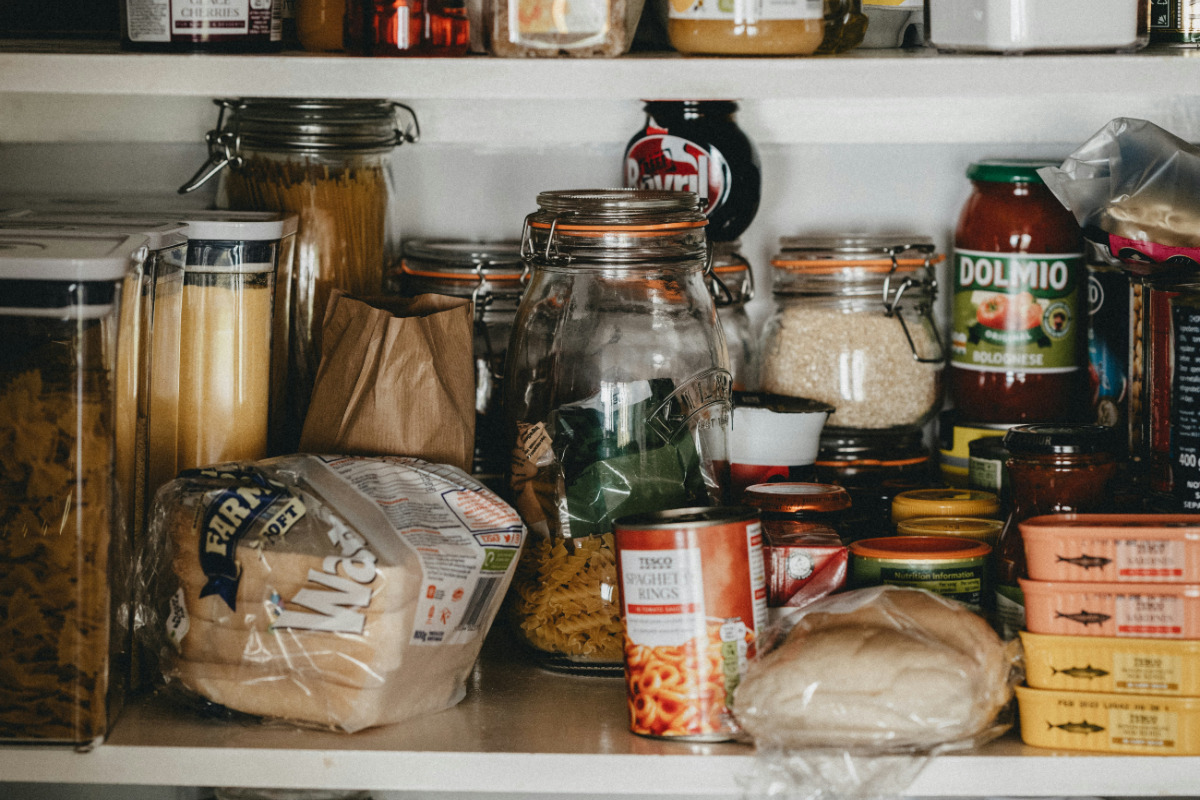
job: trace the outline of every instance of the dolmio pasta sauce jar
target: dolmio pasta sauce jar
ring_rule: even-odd
[[[624,637],[625,674],[632,732],[643,735],[693,741],[719,741],[731,738],[739,729],[729,710],[733,695],[756,649],[756,641],[767,621],[767,597],[761,526],[757,510],[747,507],[695,507],[632,515],[616,520],[614,524]]]
[[[1084,385],[1088,360],[1086,345],[1086,272],[1080,231],[1074,219],[1043,183],[1036,170],[1051,162],[1023,160],[989,160],[971,164],[967,174],[974,188],[957,221],[952,282],[954,292],[948,385],[962,418],[985,423],[1061,422],[1079,417],[1085,408]]]

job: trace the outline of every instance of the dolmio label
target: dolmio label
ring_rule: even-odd
[[[705,213],[709,216],[727,200],[731,187],[730,168],[723,155],[714,147],[705,148],[691,141],[651,127],[644,135],[630,146],[626,154],[626,186],[631,188],[694,192],[700,197]]]
[[[956,367],[980,371],[1067,372],[1079,369],[1082,356],[1077,326],[1082,324],[1079,277],[1082,273],[1082,254],[1042,254],[1004,253],[958,250],[955,254],[951,361]]]

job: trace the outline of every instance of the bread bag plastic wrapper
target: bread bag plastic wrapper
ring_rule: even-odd
[[[1076,217],[1088,244],[1089,256],[1100,263],[1119,265],[1140,275],[1176,268],[1196,269],[1200,264],[1200,149],[1146,120],[1116,117],[1069,156],[1059,167],[1045,167],[1037,171],[1049,188]]]
[[[350,732],[452,707],[464,697],[467,678],[512,577],[525,533],[516,511],[458,468],[408,458],[296,455],[187,471],[157,492],[150,535],[155,548],[146,572],[152,600],[143,611],[152,651],[159,654],[163,677],[169,685],[236,711]]]
[[[758,769],[745,787],[748,795],[821,797],[831,792],[850,799],[902,793],[932,754],[978,746],[1008,730],[1013,687],[1020,679],[1018,643],[1004,643],[983,619],[957,602],[920,589],[880,586],[828,596],[766,632],[766,642],[735,693],[732,712],[759,749]]]

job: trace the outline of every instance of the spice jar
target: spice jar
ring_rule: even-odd
[[[918,429],[932,417],[941,401],[941,377],[944,352],[932,315],[936,284],[932,266],[939,261],[931,241],[923,237],[910,238],[842,236],[783,238],[781,252],[772,260],[774,311],[764,326],[761,350],[760,384],[763,391],[815,399],[836,407],[827,424],[831,428],[876,430],[901,428]]]
[[[699,195],[709,219],[706,235],[711,242],[735,241],[749,226],[757,213],[761,196],[761,168],[756,148],[736,122],[737,102],[727,100],[683,101],[658,100],[645,103],[646,121],[627,144],[625,155],[625,186],[632,188],[694,192]]]
[[[839,533],[842,516],[851,505],[850,494],[841,486],[815,483],[782,482],[759,484],[747,488],[742,499],[745,504],[760,509],[766,566],[768,608],[804,605],[842,588],[846,582],[847,552]]]
[[[754,359],[758,338],[754,330],[746,307],[755,294],[751,265],[740,252],[740,241],[716,243],[713,247],[713,263],[708,283],[713,294],[719,320],[726,340],[734,389],[743,390],[752,388],[756,383]]]
[[[300,216],[294,257],[290,315],[292,326],[289,387],[293,394],[290,405],[299,430],[320,358],[319,329],[331,291],[336,288],[361,297],[381,292],[384,270],[398,259],[398,238],[391,209],[392,189],[388,158],[395,147],[419,138],[415,115],[407,106],[382,100],[301,100],[250,98],[215,101],[221,109],[216,128],[208,133],[209,160],[180,191],[193,191],[220,172],[218,204],[234,210],[291,212]],[[402,109],[411,116],[411,124],[400,130],[395,110]]]
[[[1080,418],[1087,405],[1083,394],[1087,367],[1085,299],[1086,274],[1081,233],[1072,214],[1049,191],[1036,170],[1053,162],[1025,160],[990,160],[972,164],[967,173],[974,187],[959,217],[955,237],[949,390],[963,418],[979,422],[1061,422]]]
[[[817,51],[826,37],[827,23],[831,31],[830,47],[837,45],[842,20],[836,14],[850,4],[846,1],[801,0],[775,4],[738,4],[706,3],[701,0],[663,0],[666,4],[667,31],[671,46],[680,53],[720,55],[808,55]],[[823,6],[830,6],[830,21],[826,23]]]
[[[497,485],[511,460],[511,442],[505,426],[503,407],[503,370],[513,323],[524,287],[519,244],[514,242],[471,242],[455,240],[408,240],[404,246],[404,258],[398,271],[396,288],[406,296],[430,293],[472,298],[474,308],[474,355],[476,367],[476,410],[474,473]]]
[[[1109,484],[1119,468],[1114,454],[1115,434],[1111,428],[1092,424],[1069,425],[1036,424],[1013,427],[1004,435],[1004,445],[1009,450],[1008,473],[1011,482],[1013,507],[1001,532],[995,555],[995,627],[1007,639],[1015,638],[1024,625],[1024,602],[1018,579],[1027,578],[1024,547],[1019,523],[1035,515],[1059,513],[1093,513],[1106,511],[1111,497]]]
[[[0,684],[0,740],[62,742],[88,750],[104,737],[121,704],[126,680],[118,664],[128,659],[130,551],[122,505],[130,493],[116,481],[129,479],[119,463],[135,443],[117,440],[118,423],[137,389],[137,365],[120,364],[126,345],[136,346],[138,310],[148,239],[116,233],[6,231],[0,234],[0,444],[0,593],[7,609],[2,621],[4,677]],[[131,303],[135,312],[126,316],[123,302]],[[133,366],[133,386],[123,371]]]
[[[704,213],[693,193],[617,190],[548,191],[538,195],[539,210],[526,218],[521,254],[532,275],[516,315],[505,368],[505,403],[513,438],[512,486],[515,504],[531,531],[511,595],[514,627],[546,666],[568,669],[622,669],[622,632],[613,553],[612,520],[629,514],[722,502],[728,486],[727,434],[731,405],[731,383],[724,341],[703,276],[707,260]]]

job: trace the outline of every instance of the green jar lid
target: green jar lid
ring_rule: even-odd
[[[1005,183],[1044,183],[1036,171],[1040,168],[1050,166],[1058,166],[1060,162],[1055,161],[1031,159],[991,159],[970,164],[966,176],[973,181]]]

